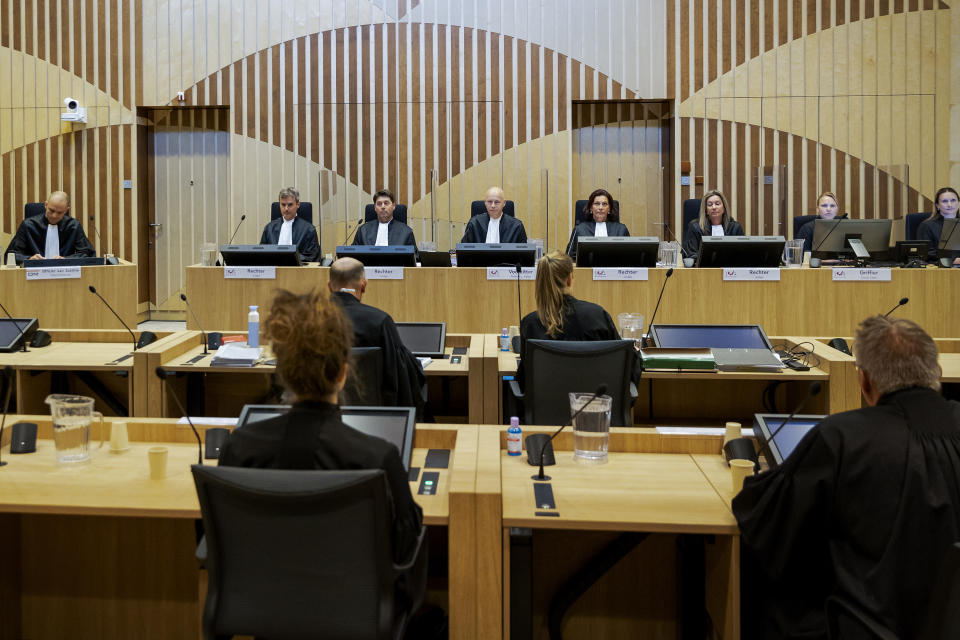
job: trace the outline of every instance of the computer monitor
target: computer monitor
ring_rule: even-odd
[[[659,239],[655,237],[580,237],[578,241],[577,254],[577,267],[656,267],[659,250]]]
[[[342,421],[349,426],[363,433],[386,440],[396,447],[405,468],[409,469],[415,425],[415,407],[370,407],[342,406],[341,411]],[[289,411],[291,405],[260,405],[250,404],[244,406],[237,421],[236,430],[248,424],[270,419]]]
[[[785,237],[779,236],[704,236],[697,258],[697,267],[730,268],[746,268],[779,267],[785,243]]]
[[[810,429],[817,425],[826,415],[795,415],[780,428],[788,414],[768,414],[755,414],[753,428],[755,436],[766,459],[771,468],[778,466],[793,452],[797,445]],[[772,433],[776,433],[775,437],[770,438]]]
[[[415,247],[409,245],[389,246],[363,245],[353,246],[336,246],[337,258],[350,257],[357,259],[367,267],[386,266],[416,266]]]
[[[22,348],[24,342],[32,339],[38,328],[38,318],[15,318],[12,320],[8,318],[0,319],[0,352],[6,353],[15,351]]]
[[[948,219],[944,219],[944,222],[938,246],[938,255],[941,257],[948,257],[954,252],[960,251],[960,218],[952,218]]]
[[[772,349],[771,343],[760,325],[655,325],[650,326],[650,336],[657,348],[699,348]]]
[[[396,326],[402,342],[414,356],[421,357],[441,358],[444,354],[446,327],[446,322],[397,322]]]
[[[220,252],[225,266],[300,266],[302,262],[296,246],[292,245],[281,245],[257,244],[255,245],[221,245]]]
[[[535,265],[536,260],[537,246],[532,243],[458,243],[456,247],[457,267],[490,267],[520,264],[522,266],[531,267]]]
[[[888,219],[843,219],[835,218],[831,220],[815,219],[812,246],[813,257],[829,258],[843,255],[854,256],[854,251],[848,240],[859,239],[871,258],[886,257],[889,253],[892,221]]]

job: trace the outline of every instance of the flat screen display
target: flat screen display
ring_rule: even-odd
[[[366,267],[391,266],[405,266],[414,267],[416,263],[415,247],[407,245],[379,246],[372,245],[352,245],[348,246],[336,246],[337,257],[351,257],[357,259]]]
[[[402,342],[413,355],[420,357],[438,358],[443,356],[445,344],[445,322],[398,322],[396,326]]]
[[[769,349],[773,348],[760,325],[652,325],[651,332],[656,346],[662,348],[731,348]]]
[[[12,320],[8,318],[0,319],[0,352],[11,352],[21,348],[24,340],[29,341],[37,331],[38,326],[38,322],[37,318],[15,318]]]
[[[458,243],[456,247],[457,265],[461,267],[492,267],[518,264],[529,267],[535,266],[537,258],[537,245],[530,243]]]
[[[826,416],[822,415],[796,415],[779,428],[789,414],[755,414],[754,427],[754,435],[760,443],[768,442],[762,448],[771,468],[780,465],[794,450],[804,436]],[[768,443],[771,433],[777,433]]]
[[[625,267],[656,267],[659,250],[659,239],[655,237],[584,237],[578,238],[577,261],[577,267],[604,267],[608,268]]]

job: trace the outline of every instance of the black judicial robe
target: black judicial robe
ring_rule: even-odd
[[[572,259],[576,260],[577,255],[578,241],[580,237],[594,237],[597,222],[591,221],[578,223],[572,232],[566,251],[566,252]],[[629,231],[623,223],[606,221],[606,224],[608,237],[629,237]]]
[[[500,243],[527,243],[527,237],[523,223],[512,216],[502,214],[500,218]],[[489,214],[483,213],[472,217],[467,224],[460,243],[485,243],[490,220]]]
[[[930,246],[928,253],[928,261],[933,262],[938,262],[938,247],[941,239],[942,231],[944,224],[944,219],[941,214],[930,220],[925,220],[918,225],[917,234],[917,240],[926,240]],[[951,252],[951,259],[957,259],[960,255],[960,251]],[[960,234],[960,230],[957,230],[954,234]]]
[[[393,217],[388,224],[388,246],[398,246],[405,245],[416,246],[414,234],[411,228]],[[352,244],[355,245],[375,245],[377,237],[379,222],[378,220],[373,220],[362,225],[359,229]]]
[[[45,215],[38,215],[24,219],[5,253],[14,253],[18,264],[37,254],[43,255],[45,248],[48,223]],[[90,257],[95,256],[95,250],[87,238],[80,223],[69,215],[65,214],[58,224],[58,230],[60,253],[61,257]]]
[[[834,620],[834,638],[874,638],[867,628],[889,629],[898,638],[915,638],[943,557],[950,544],[960,540],[960,403],[946,400],[929,388],[910,388],[885,395],[877,405],[829,416],[808,433],[781,467],[746,480],[743,491],[731,503],[741,531],[744,638],[827,638],[829,620]]]
[[[425,380],[423,369],[419,362],[402,343],[393,320],[390,315],[376,308],[362,303],[349,293],[337,292],[332,295],[351,321],[354,329],[354,347],[380,347],[383,355],[383,373],[384,377],[383,402],[384,406],[416,406],[418,418],[421,414],[424,403],[422,390]]]
[[[701,229],[699,223],[699,219],[693,219],[688,225],[686,232],[683,236],[683,257],[696,259],[699,253],[704,235],[710,236],[710,229],[705,234]],[[735,220],[731,218],[724,226],[724,236],[743,236],[744,232],[742,226]]]
[[[318,262],[320,257],[320,248],[316,230],[313,225],[303,219],[296,217],[293,222],[292,234],[292,240],[304,262]],[[282,216],[270,221],[264,228],[259,244],[278,244],[283,220]]]
[[[818,217],[803,224],[798,231],[796,239],[803,239],[803,252],[812,252],[812,242],[816,220],[821,219],[819,216]],[[847,214],[843,214],[835,217],[834,219],[847,219]]]

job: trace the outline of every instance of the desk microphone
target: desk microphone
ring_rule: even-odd
[[[97,226],[95,223],[95,216],[90,214],[89,219],[98,240],[98,245],[102,251],[102,240],[99,233]]]
[[[198,432],[189,415],[171,386],[168,391],[173,398],[178,408],[186,418],[196,438],[198,446],[198,464],[203,466],[203,459],[202,442]],[[158,378],[165,381],[169,377],[174,376],[162,367],[157,367],[154,372]]]
[[[886,318],[897,309],[902,306],[906,305],[909,301],[909,297],[902,297],[898,302],[898,304],[885,314],[883,317]]]
[[[357,222],[353,229],[348,233],[344,241],[344,245],[349,245],[351,239],[356,233],[362,225],[364,223],[364,219],[361,217]]]
[[[22,348],[21,352],[29,352],[29,349],[27,347],[27,342],[26,338],[25,331],[20,325],[15,318],[13,318],[6,308],[0,302],[0,309],[2,309],[4,313],[13,323],[20,333],[23,340]]]
[[[813,249],[811,255],[815,254],[824,245],[826,241],[832,234],[836,229],[840,227],[839,221],[837,224],[833,225],[829,231]],[[841,219],[839,216],[831,220],[837,220]],[[819,217],[816,219],[820,219]]]
[[[544,453],[553,440],[568,424],[572,424],[577,417],[595,400],[606,393],[607,389],[607,385],[602,382],[591,396],[571,417],[568,423],[563,425],[552,435],[548,437],[544,434],[533,434],[527,437],[526,442],[528,454],[528,462],[533,463],[529,458],[529,451],[539,445],[539,473],[530,477],[537,481],[547,481],[552,478],[544,475]]]
[[[726,460],[729,464],[730,459],[748,459],[757,464],[757,456],[753,444],[749,438],[742,437],[729,440],[723,447]],[[764,450],[779,432],[806,404],[811,398],[819,394],[822,389],[822,382],[816,381],[809,386],[807,393],[789,416],[783,420],[779,426],[772,432],[770,436],[762,441],[759,447],[760,452]]]
[[[89,291],[98,297],[101,301],[116,317],[131,336],[133,344],[133,350],[136,351],[138,347],[137,338],[130,328],[123,320],[106,300],[99,294],[94,286],[90,284]]]
[[[641,342],[641,348],[646,348],[648,341],[648,336],[652,327],[654,320],[659,308],[660,304],[667,282],[674,272],[674,268],[671,268],[667,270],[663,284],[650,322],[648,326],[647,334],[644,335]]]
[[[240,227],[246,218],[245,214],[242,214],[237,226],[234,231],[229,240],[227,244],[233,244],[233,240],[237,234]]]
[[[203,337],[204,355],[208,355],[208,340],[207,335],[200,324],[185,294],[181,293],[179,298],[186,303],[187,308],[201,332]]]
[[[0,445],[2,445],[2,438],[10,401],[12,389],[14,385],[11,375],[13,371],[12,367],[8,365],[3,368],[3,376],[6,386],[6,394],[4,403],[2,420],[0,420]],[[0,460],[0,467],[5,466],[7,462]],[[0,450],[2,450],[2,446],[0,446]]]

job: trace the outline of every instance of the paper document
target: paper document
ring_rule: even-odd
[[[219,347],[211,362],[212,366],[252,367],[259,361],[262,355],[262,348],[253,348],[232,343],[227,343]]]

